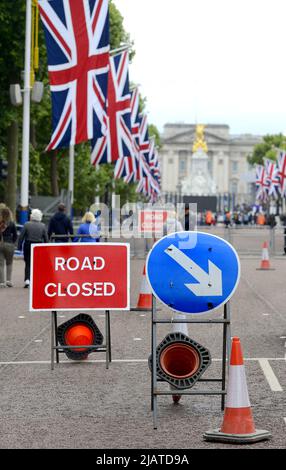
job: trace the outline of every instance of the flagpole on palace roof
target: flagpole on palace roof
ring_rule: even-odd
[[[20,223],[23,224],[28,220],[29,208],[29,153],[30,131],[30,99],[31,87],[30,89],[31,73],[30,67],[31,65],[31,29],[32,9],[31,0],[26,0],[26,19],[25,42],[25,58],[24,79],[23,102],[23,125],[22,148],[22,163],[21,186],[21,198],[20,203],[21,207],[20,216]]]

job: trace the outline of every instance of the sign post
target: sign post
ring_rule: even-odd
[[[152,352],[151,406],[153,414],[154,429],[157,429],[157,397],[161,395],[172,395],[175,391],[162,391],[158,389],[158,384],[161,380],[157,377],[156,368],[157,324],[186,323],[212,325],[220,323],[223,327],[222,350],[222,363],[221,378],[199,379],[198,382],[221,383],[221,389],[209,391],[180,391],[180,395],[221,395],[221,408],[224,410],[226,390],[226,372],[227,360],[230,356],[231,335],[230,330],[231,315],[229,302],[238,285],[240,276],[240,263],[237,253],[229,243],[213,235],[197,232],[179,232],[165,237],[156,243],[147,258],[146,267],[147,278],[153,291],[152,314]],[[182,319],[158,318],[156,312],[156,298],[174,311],[188,315]],[[201,319],[201,315],[213,312],[223,306],[223,318]]]
[[[56,359],[59,363],[59,352],[63,352],[67,349],[77,350],[83,347],[100,352],[106,352],[106,368],[111,360],[111,351],[110,310],[130,311],[130,263],[129,244],[115,243],[108,244],[92,243],[76,243],[72,244],[32,244],[31,264],[30,311],[51,311],[51,368],[54,369],[54,351],[56,351]],[[57,334],[57,311],[78,311],[80,310],[89,311],[105,311],[106,345],[78,345],[68,346],[58,345]]]

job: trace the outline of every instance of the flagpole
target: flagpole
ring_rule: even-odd
[[[121,47],[111,50],[110,51],[110,55],[114,55],[118,53],[122,52],[131,48],[133,46],[130,44],[125,44],[127,45],[122,45]]]
[[[74,192],[74,162],[75,154],[74,145],[70,145],[69,150],[69,173],[68,194],[68,213],[72,219],[73,216],[73,212]]]
[[[25,57],[24,80],[23,103],[23,125],[22,148],[22,162],[21,185],[21,198],[20,202],[21,206],[20,215],[20,223],[23,224],[28,220],[29,208],[29,153],[30,131],[30,85],[31,45],[31,0],[26,0],[26,19],[25,42]]]

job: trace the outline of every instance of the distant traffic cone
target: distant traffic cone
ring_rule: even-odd
[[[139,296],[136,309],[132,309],[134,310],[141,311],[151,310],[152,308],[152,292],[146,277],[146,267],[144,263],[143,276],[143,278],[142,278]]]
[[[268,248],[268,243],[266,242],[264,242],[262,252],[262,258],[260,268],[257,268],[257,270],[275,270],[270,267],[269,253]]]
[[[226,442],[242,444],[251,443],[268,439],[272,436],[268,431],[255,429],[248,392],[241,346],[239,338],[235,337],[232,340],[231,358],[230,361],[228,387],[226,406],[222,425],[220,429],[209,431],[204,434],[204,439],[208,441]]]

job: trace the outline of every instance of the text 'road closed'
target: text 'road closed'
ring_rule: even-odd
[[[30,310],[50,311],[71,310],[129,310],[129,298],[130,294],[129,281],[129,244],[88,244],[80,243],[78,244],[61,244],[33,245],[32,250],[32,272],[30,298]]]

